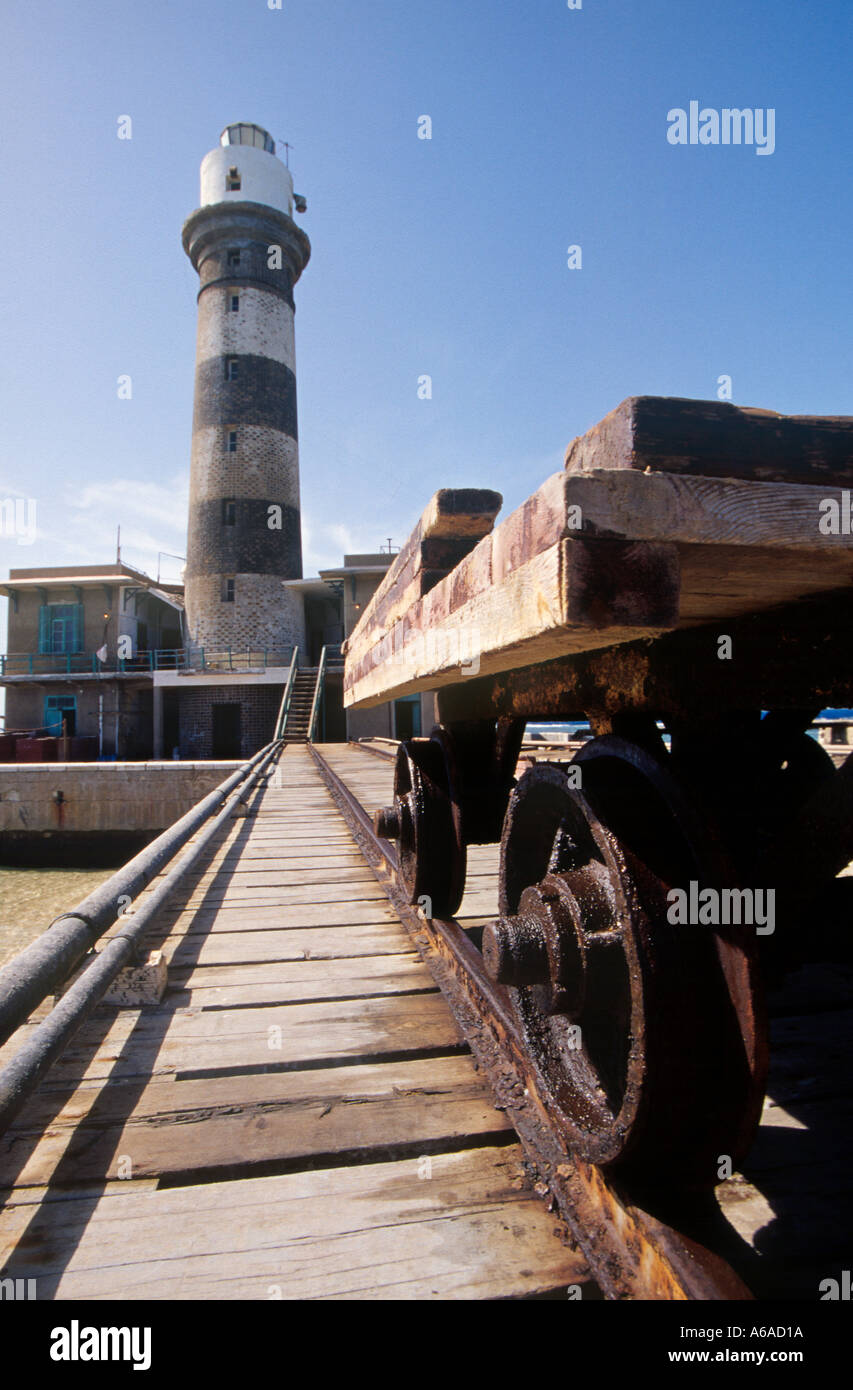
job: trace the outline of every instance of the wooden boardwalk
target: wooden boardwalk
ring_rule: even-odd
[[[233,821],[164,920],[159,939],[170,959],[170,989],[160,1007],[138,1010],[97,1009],[0,1144],[0,1268],[7,1277],[36,1278],[38,1297],[95,1299],[458,1298],[564,1297],[573,1285],[596,1297],[584,1262],[524,1177],[521,1148],[476,1072],[447,1007],[357,845],[305,747],[288,747],[271,782],[254,796],[248,817]],[[464,908],[472,931],[495,907],[495,851],[474,851]],[[355,752],[365,804],[388,800],[392,764]],[[3,1061],[17,1049],[21,1035],[0,1052]],[[328,748],[333,762],[347,752]]]

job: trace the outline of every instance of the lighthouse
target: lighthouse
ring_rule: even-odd
[[[294,206],[303,211],[305,201],[294,196],[292,177],[268,132],[253,123],[227,125],[217,146],[202,160],[200,204],[183,225],[183,246],[199,276],[196,353],[185,596],[189,642],[210,652],[235,650],[277,653],[304,642],[304,607],[301,595],[282,582],[302,578],[293,290],[310,256],[310,241],[293,220]]]

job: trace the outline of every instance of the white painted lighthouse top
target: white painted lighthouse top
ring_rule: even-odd
[[[275,154],[275,144],[271,136],[259,126],[247,123],[241,123],[224,128],[219,146],[208,153],[202,161],[200,205],[205,206],[233,201],[256,202],[293,216],[293,182],[289,170]]]

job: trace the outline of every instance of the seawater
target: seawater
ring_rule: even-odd
[[[44,931],[55,917],[72,909],[96,887],[115,872],[115,868],[83,869],[59,868],[16,868],[0,867],[0,966],[10,959]]]

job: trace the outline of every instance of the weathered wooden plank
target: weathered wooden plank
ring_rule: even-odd
[[[840,488],[602,470],[585,475],[555,474],[424,599],[416,601],[382,632],[368,610],[349,642],[345,682],[345,702],[356,705],[550,659],[566,653],[616,644],[669,627],[727,618],[849,585],[853,579],[853,548],[843,528],[824,534],[825,506],[832,500],[843,513],[844,501]],[[768,563],[767,550],[786,553],[784,564]]]
[[[561,540],[512,571],[499,583],[492,583],[487,538],[479,557],[475,551],[455,572],[410,608],[408,616],[387,637],[362,656],[357,646],[358,628],[352,638],[344,686],[346,706],[367,706],[417,690],[457,682],[468,673],[482,675],[548,660],[575,646],[580,650],[651,636],[678,623],[677,555],[673,547],[607,541]]]
[[[337,960],[313,960],[267,965],[229,966],[226,982],[222,980],[222,971],[195,967],[190,978],[187,971],[173,970],[170,982],[169,1000],[177,1007],[226,1008],[283,1003],[314,1002],[324,999],[339,999],[386,994],[403,994],[416,990],[432,990],[435,982],[415,952],[410,954]],[[181,973],[186,981],[185,988],[179,988]]]
[[[427,1051],[452,1051],[463,1047],[458,1029],[438,992],[347,1001],[219,1010],[171,1010],[167,1008],[125,1011],[110,1019],[102,1010],[83,1026],[50,1073],[47,1085],[67,1084],[69,1080],[122,1079],[167,1073],[190,1074],[245,1069],[294,1069],[304,1065]]]
[[[374,899],[367,895],[363,900],[341,895],[339,899],[301,904],[265,905],[257,904],[253,906],[250,919],[242,906],[193,907],[163,915],[164,933],[173,935],[179,931],[184,936],[202,934],[207,937],[215,927],[215,935],[254,934],[295,929],[344,928],[375,924],[399,922],[388,900]],[[401,934],[403,929],[398,924],[397,931]]]
[[[101,1198],[96,1202],[54,1202],[41,1215],[20,1206],[0,1214],[0,1251],[17,1277],[37,1277],[41,1294],[49,1298],[164,1299],[464,1299],[526,1296],[572,1285],[589,1286],[583,1258],[554,1238],[554,1218],[523,1186],[520,1149],[515,1146],[433,1156],[428,1167],[417,1159]]]
[[[710,477],[738,477],[761,481],[820,482],[848,488],[853,482],[853,417],[783,416],[770,411],[740,407],[727,402],[641,396],[628,398],[592,429],[569,444],[566,455],[566,468],[575,472],[601,468],[652,470],[676,473],[695,473]]]
[[[215,1078],[200,1081],[150,1082],[140,1093],[137,1082],[115,1083],[102,1092],[81,1088],[63,1104],[54,1092],[31,1104],[0,1142],[0,1186],[15,1181],[19,1186],[87,1182],[131,1175],[135,1178],[193,1173],[205,1177],[228,1170],[248,1176],[251,1167],[292,1164],[322,1156],[323,1166],[393,1156],[477,1137],[505,1135],[512,1127],[493,1105],[467,1056],[307,1072]]]
[[[373,595],[363,618],[369,627],[384,629],[407,611],[411,603],[428,591],[462,559],[491,530],[502,503],[501,494],[483,489],[443,489],[435,494]]]

